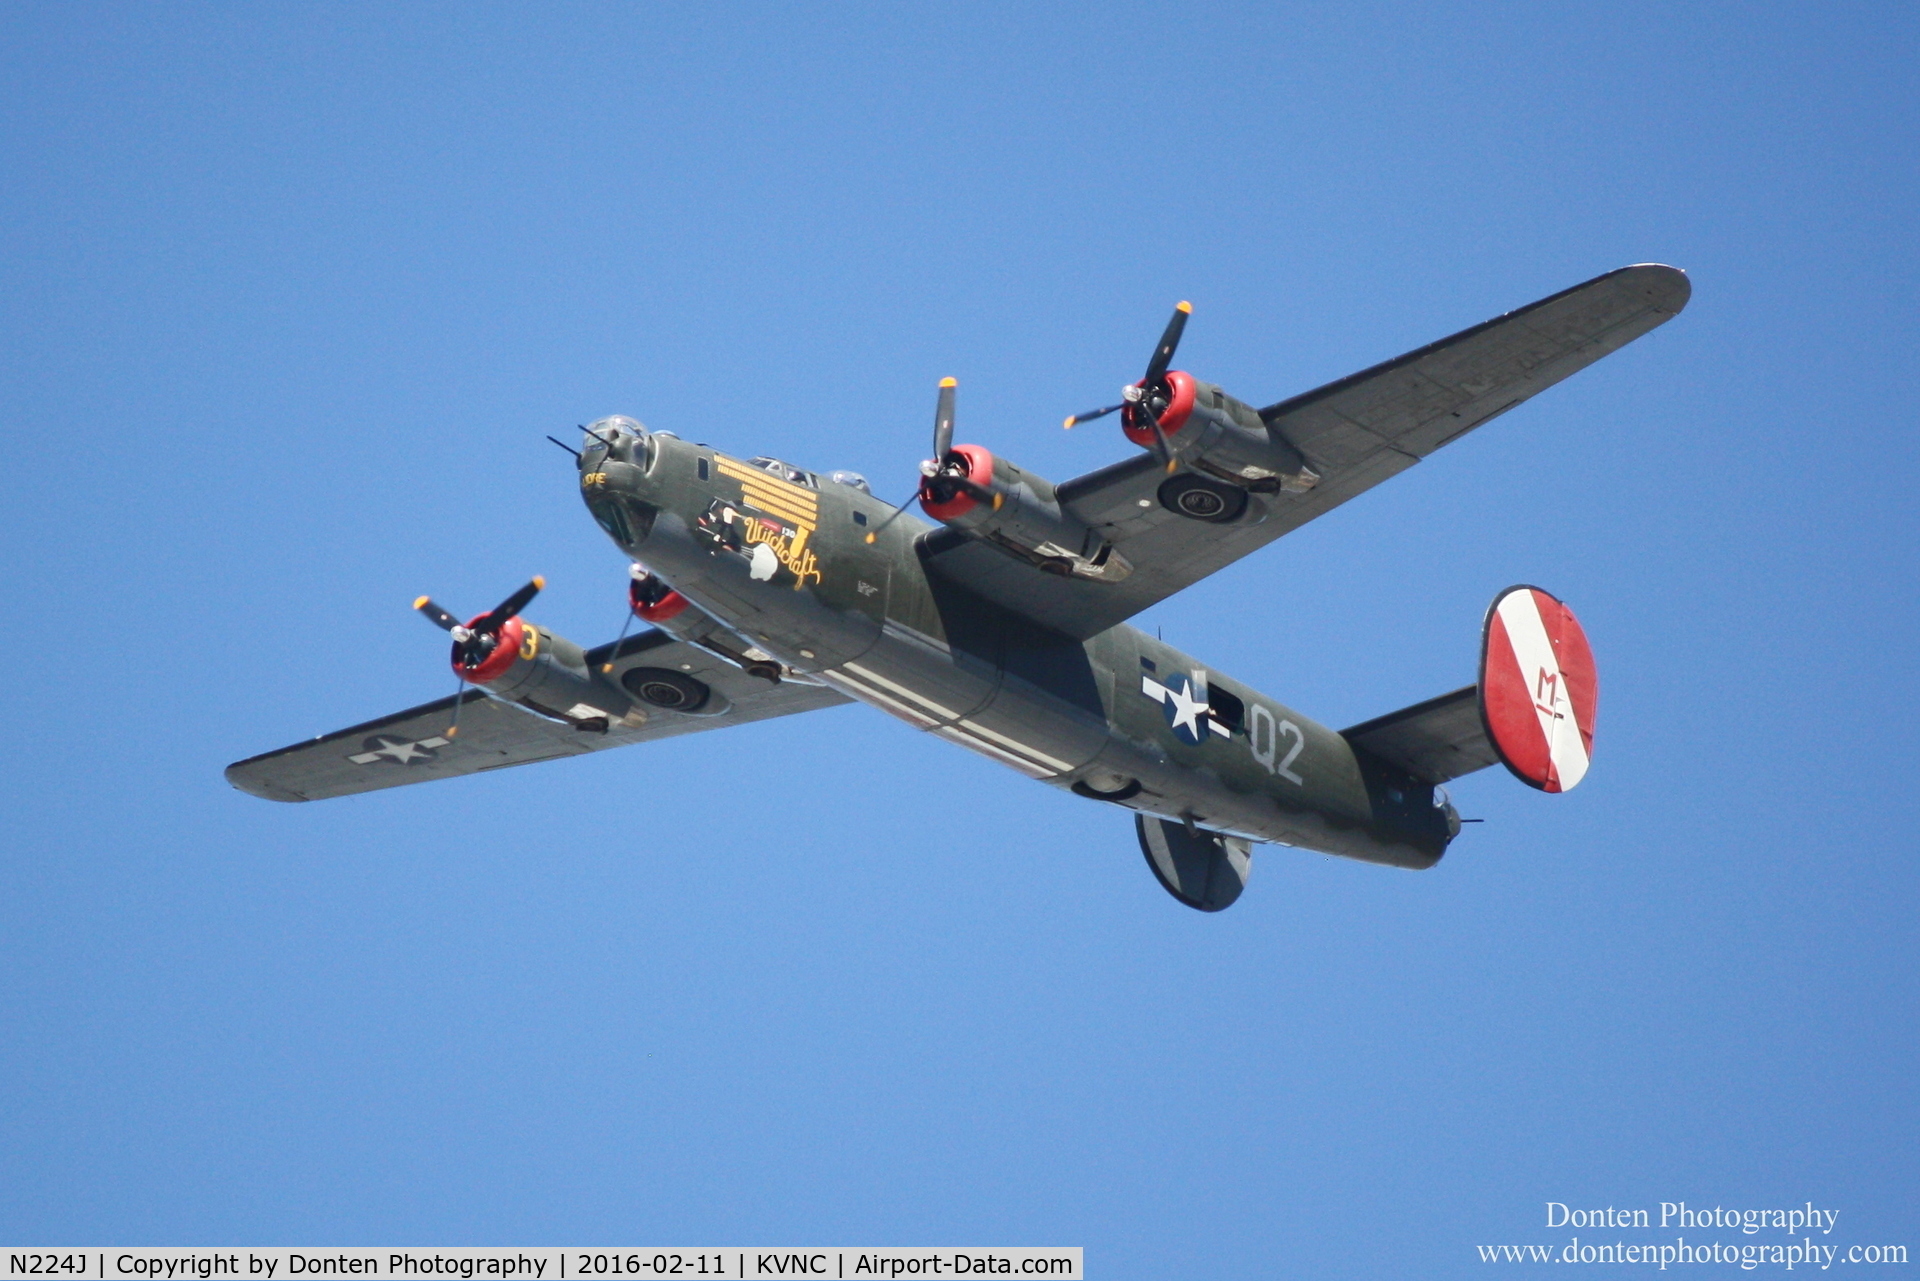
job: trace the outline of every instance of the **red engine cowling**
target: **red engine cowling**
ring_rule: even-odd
[[[1159,425],[1171,445],[1178,434],[1190,420],[1197,401],[1197,385],[1194,378],[1183,371],[1174,370],[1167,373],[1165,379],[1169,392],[1166,405],[1158,414]],[[1122,431],[1130,441],[1143,448],[1157,448],[1157,439],[1152,427],[1135,402],[1124,405],[1121,411]]]
[[[657,625],[663,625],[693,607],[686,598],[659,579],[636,566],[630,581],[629,593],[630,607],[633,613],[642,620]]]
[[[451,661],[455,675],[461,680],[478,685],[490,685],[511,669],[526,642],[526,625],[516,615],[499,628],[494,646],[476,665],[468,666],[463,660],[463,645],[456,641],[453,647]],[[469,629],[481,622],[485,615],[478,615],[465,624]]]
[[[981,506],[980,496],[962,489],[951,489],[949,496],[943,497],[939,491],[940,475],[923,479],[919,493],[920,505],[929,516],[946,523],[954,523]],[[982,446],[963,444],[955,447],[943,463],[948,473],[987,491],[994,490],[996,459]],[[996,509],[1002,505],[1003,500],[990,504]]]

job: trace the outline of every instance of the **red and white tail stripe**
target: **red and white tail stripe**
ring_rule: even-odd
[[[1481,713],[1488,735],[1506,766],[1525,783],[1550,793],[1573,788],[1586,774],[1591,757],[1597,697],[1597,675],[1591,648],[1579,623],[1565,604],[1539,588],[1518,586],[1499,594],[1488,613],[1484,632],[1480,683]]]

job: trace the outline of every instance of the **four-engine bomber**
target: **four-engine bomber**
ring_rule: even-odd
[[[1171,366],[1191,308],[1178,307],[1143,375],[1114,405],[1066,419],[1068,427],[1118,412],[1123,434],[1144,453],[1057,486],[978,445],[954,444],[956,382],[940,385],[931,452],[909,503],[892,509],[849,472],[821,476],[773,457],[739,458],[616,415],[585,427],[577,453],[579,490],[596,523],[633,561],[630,608],[653,629],[588,651],[519,616],[543,584],[538,577],[489,612],[464,622],[423,596],[415,605],[453,637],[452,662],[466,693],[230,766],[233,785],[273,800],[308,800],[568,755],[856,700],[1075,795],[1134,810],[1139,845],[1158,880],[1184,904],[1217,911],[1240,896],[1256,842],[1286,844],[1407,868],[1431,867],[1461,830],[1443,783],[1498,761],[1534,788],[1560,792],[1584,777],[1591,753],[1598,680],[1586,637],[1566,606],[1538,587],[1507,588],[1488,611],[1475,684],[1338,732],[1127,625],[1124,619],[1335,506],[1678,313],[1690,293],[1682,272],[1652,265],[1625,268],[1317,390],[1258,410]]]

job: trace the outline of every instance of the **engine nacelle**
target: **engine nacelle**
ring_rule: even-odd
[[[1230,396],[1216,385],[1200,382],[1184,371],[1173,370],[1164,375],[1168,396],[1157,417],[1170,449],[1185,466],[1254,492],[1305,492],[1320,480],[1297,448],[1278,430],[1265,424],[1256,410]],[[1152,426],[1132,402],[1122,408],[1122,428],[1129,441],[1152,450],[1158,445]]]
[[[469,667],[462,660],[462,646],[456,640],[452,661],[455,674],[464,681],[485,687],[494,696],[521,704],[539,714],[584,730],[606,732],[616,720],[628,724],[644,723],[646,716],[629,698],[589,669],[583,649],[564,637],[515,616],[499,627],[494,646],[479,663]]]
[[[783,666],[761,650],[742,644],[735,634],[682,595],[663,579],[639,564],[632,566],[629,589],[630,607],[636,616],[683,642],[700,646],[729,660],[749,674],[778,684],[784,673]]]
[[[941,470],[923,481],[919,496],[922,509],[936,520],[963,530],[1049,572],[1104,581],[1119,581],[1132,572],[1132,566],[1083,523],[1060,507],[1053,484],[975,445],[957,445],[942,463]],[[950,497],[942,497],[943,477],[968,482],[974,492],[953,487]]]

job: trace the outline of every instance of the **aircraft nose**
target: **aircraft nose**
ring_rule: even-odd
[[[644,445],[647,437],[646,428],[636,420],[623,415],[614,415],[597,420],[583,429],[580,465],[583,471],[597,470],[599,466],[610,458],[616,461],[634,462],[636,448]]]
[[[597,423],[583,428],[579,457],[579,468],[584,473],[599,470],[600,466],[611,454],[615,436]]]

